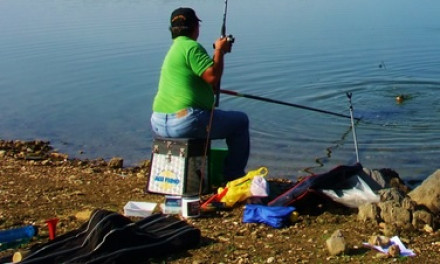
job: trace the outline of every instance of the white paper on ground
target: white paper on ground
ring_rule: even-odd
[[[399,246],[400,252],[400,256],[407,257],[412,257],[417,255],[411,250],[406,248],[399,238],[398,236],[395,236],[390,239],[391,243],[391,244],[395,244]],[[385,254],[388,254],[388,248],[390,247],[384,247],[368,244],[370,243],[363,243],[364,246],[367,247],[374,249]]]

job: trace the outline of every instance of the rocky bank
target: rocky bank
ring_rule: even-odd
[[[229,211],[219,211],[205,217],[195,218],[187,221],[202,231],[202,241],[198,247],[184,252],[173,252],[159,259],[150,259],[145,263],[327,263],[438,263],[440,259],[440,235],[435,201],[422,201],[428,193],[437,200],[435,188],[426,188],[435,184],[431,181],[422,189],[411,191],[400,184],[394,185],[390,181],[379,193],[382,201],[372,204],[367,204],[357,209],[351,209],[319,197],[310,196],[308,205],[299,205],[299,216],[289,225],[280,229],[275,229],[263,224],[245,224],[241,222],[244,205],[240,205]],[[34,244],[48,242],[48,233],[45,220],[55,217],[59,218],[57,233],[62,234],[77,228],[88,219],[91,211],[97,208],[101,208],[123,213],[123,206],[129,201],[140,201],[163,202],[163,196],[145,193],[145,186],[148,178],[149,164],[148,160],[136,167],[124,168],[122,159],[118,157],[109,162],[102,159],[92,160],[81,160],[71,159],[65,154],[54,151],[48,142],[40,141],[10,141],[0,140],[0,230],[31,224],[38,226],[40,231],[29,244],[25,244],[17,249],[11,249],[0,252],[0,258],[9,256],[17,250],[25,250]],[[392,257],[361,246],[363,242],[367,242],[373,237],[390,237],[398,236],[407,247],[416,253],[416,257]],[[336,253],[331,251],[328,245],[329,238],[336,232],[345,239],[343,248]],[[295,183],[283,182],[280,186],[287,187]]]

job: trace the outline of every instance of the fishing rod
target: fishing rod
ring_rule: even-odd
[[[231,46],[233,42],[234,44],[235,38],[231,35],[226,35],[226,25],[227,9],[228,1],[226,0],[223,2],[225,3],[223,16],[223,20],[221,28],[221,32],[220,36],[221,38],[225,38],[225,36],[227,40]],[[220,92],[220,79],[215,90],[216,92],[215,106],[217,107],[219,106]],[[215,50],[215,45],[213,45],[213,46]]]
[[[214,110],[214,106],[211,111],[209,122],[207,128],[207,134],[206,138],[205,151],[203,161],[202,168],[205,168],[206,160],[207,157],[210,144],[210,140],[211,128],[213,120]],[[226,40],[232,47],[232,43],[234,43],[235,39],[232,35],[227,35],[226,37],[226,28],[227,6],[227,0],[225,0],[225,4],[220,36],[222,38],[226,38]],[[221,78],[220,78],[217,84],[213,86],[215,93],[215,107],[219,107],[220,89]],[[200,174],[199,196],[201,195],[203,190],[204,178],[202,172],[200,172]],[[213,46],[214,50],[216,48],[214,42]],[[231,52],[230,48],[227,52]]]
[[[223,90],[223,89],[219,92],[226,94],[234,96],[248,98],[267,102],[272,103],[290,106],[302,109],[318,112],[345,118],[353,118],[350,116],[334,112],[319,109],[301,105],[291,103],[272,99],[253,95],[248,94],[244,94],[233,91],[227,90]],[[353,117],[354,119],[359,120],[361,119],[359,118]]]

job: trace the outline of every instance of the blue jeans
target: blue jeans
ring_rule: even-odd
[[[223,174],[225,180],[230,181],[236,179],[245,175],[245,170],[247,163],[250,149],[249,126],[249,119],[245,113],[236,111],[226,111],[215,109],[214,111],[210,134],[210,139],[226,139],[226,143],[228,147],[228,154],[225,159]],[[157,136],[171,138],[207,138],[207,129],[212,111],[193,108],[189,108],[177,113],[168,114],[153,112],[151,119],[152,132]]]

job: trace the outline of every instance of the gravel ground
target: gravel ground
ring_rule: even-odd
[[[320,201],[312,204],[300,213],[299,217],[289,225],[278,230],[263,224],[245,224],[241,222],[243,205],[236,206],[233,210],[217,212],[206,217],[190,219],[188,222],[201,230],[202,240],[198,247],[184,252],[172,253],[157,259],[151,259],[146,263],[322,263],[440,263],[440,231],[429,232],[418,230],[396,230],[396,234],[408,248],[413,250],[418,256],[409,258],[391,258],[362,246],[372,235],[380,235],[381,231],[377,223],[362,223],[357,220],[357,212],[325,201]],[[57,233],[59,235],[78,228],[82,223],[86,222],[91,211],[97,208],[101,208],[123,213],[123,206],[129,201],[138,201],[163,202],[163,196],[144,193],[148,171],[147,160],[143,166],[127,168],[112,168],[105,160],[71,160],[64,154],[53,152],[48,142],[36,141],[0,141],[0,230],[31,224],[38,226],[40,231],[29,244],[22,245],[20,249],[9,249],[0,252],[0,260],[6,261],[6,257],[18,250],[24,250],[37,243],[44,243],[49,240],[45,220],[55,217],[59,218]],[[341,230],[348,244],[348,249],[344,255],[330,256],[325,242],[335,230]]]

